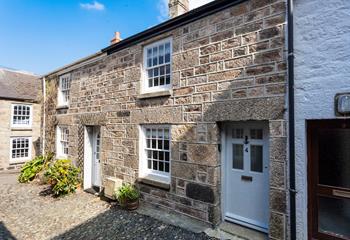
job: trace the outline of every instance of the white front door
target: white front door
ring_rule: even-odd
[[[225,142],[223,159],[224,163],[224,186],[223,190],[224,202],[224,219],[230,221],[259,230],[264,232],[268,232],[269,208],[269,160],[268,137],[268,130],[267,123],[259,122],[257,123],[227,124],[225,128],[223,139]]]
[[[101,182],[100,155],[101,140],[100,129],[99,127],[94,127],[93,132],[93,148],[92,155],[93,153],[92,160],[92,185],[95,186],[99,187],[101,186]]]

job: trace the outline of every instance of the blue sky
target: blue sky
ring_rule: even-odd
[[[44,74],[78,59],[94,53],[107,46],[115,31],[120,31],[123,39],[157,24],[167,19],[167,0],[70,0],[0,0],[0,66],[23,70],[39,74]],[[211,0],[191,0],[191,8],[195,7]]]

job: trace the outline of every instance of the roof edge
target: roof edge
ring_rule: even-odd
[[[178,27],[182,26],[200,19],[218,12],[230,7],[246,1],[248,0],[214,0],[214,1],[200,7],[192,10],[186,13],[162,23],[144,31],[123,40],[119,42],[102,49],[101,52],[106,52],[108,55],[128,47],[132,45],[170,31]]]
[[[75,65],[77,65],[81,64],[85,62],[85,64],[89,64],[90,62],[86,62],[87,61],[91,60],[100,56],[105,55],[105,53],[101,51],[98,52],[93,54],[92,54],[86,57],[84,57],[73,62],[69,64],[63,66],[50,72],[43,75],[39,76],[41,78],[46,77],[53,74],[66,70],[69,71],[79,67]],[[72,68],[73,66],[73,69],[69,69]],[[74,67],[75,66],[77,67]]]

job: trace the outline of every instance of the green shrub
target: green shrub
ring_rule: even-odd
[[[21,172],[18,178],[18,181],[21,183],[25,183],[31,181],[36,177],[38,173],[45,169],[48,164],[52,159],[54,154],[50,153],[45,156],[40,156],[36,157],[32,160],[28,162],[21,168]]]
[[[75,192],[80,182],[79,173],[80,175],[80,169],[74,166],[70,160],[65,159],[61,159],[56,161],[50,166],[45,174],[55,196],[60,196]]]
[[[139,199],[140,195],[140,194],[137,188],[134,186],[130,184],[123,184],[123,186],[118,189],[115,193],[115,195],[118,201],[122,204],[126,203],[127,202],[131,202],[136,200]]]

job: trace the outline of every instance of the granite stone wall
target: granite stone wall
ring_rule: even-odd
[[[133,183],[138,180],[139,158],[139,126],[146,124],[164,124],[171,125],[171,183],[168,189],[138,182],[144,200],[161,208],[170,209],[213,224],[218,224],[221,220],[221,160],[218,148],[220,141],[220,123],[231,121],[263,120],[269,122],[270,142],[270,239],[285,239],[287,226],[286,201],[287,197],[286,170],[286,135],[285,106],[286,84],[285,23],[286,5],[284,0],[252,0],[245,2],[122,50],[70,71],[72,78],[70,106],[66,109],[56,109],[58,73],[47,77],[47,99],[45,106],[47,116],[45,133],[47,150],[54,151],[55,140],[54,131],[56,125],[68,125],[70,130],[69,156],[82,167],[83,161],[83,125],[98,125],[102,127],[102,144],[101,155],[103,180],[110,175]],[[169,95],[148,97],[141,93],[143,54],[143,46],[171,36],[173,43],[172,68],[172,89]]]

